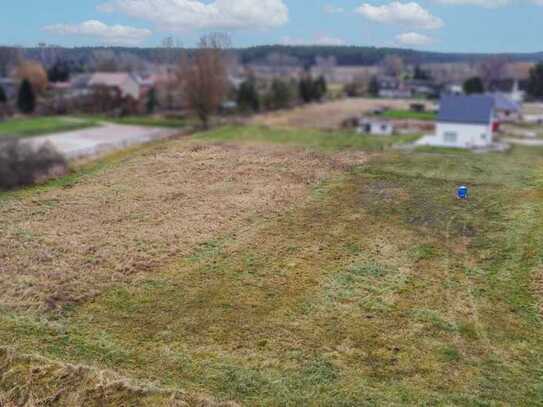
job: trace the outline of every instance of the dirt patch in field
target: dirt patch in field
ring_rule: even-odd
[[[395,100],[354,98],[319,104],[313,104],[290,110],[259,115],[252,120],[253,124],[257,124],[282,128],[302,128],[325,129],[338,129],[343,121],[354,116],[358,116],[377,108],[384,107],[388,107],[392,109],[408,109],[413,100]]]
[[[260,218],[272,216],[302,201],[313,185],[325,178],[363,160],[363,154],[347,154],[329,155],[272,145],[202,144],[185,141],[174,141],[139,154],[97,174],[85,177],[72,187],[33,194],[0,202],[0,305],[10,308],[37,308],[54,310],[68,304],[91,298],[116,282],[134,281],[176,256],[188,255],[195,246],[231,229],[248,225]]]

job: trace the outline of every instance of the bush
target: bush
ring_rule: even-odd
[[[6,190],[41,182],[56,176],[66,175],[68,167],[65,158],[49,143],[44,144],[37,148],[33,147],[30,143],[18,140],[8,140],[6,141],[0,141],[0,190]]]

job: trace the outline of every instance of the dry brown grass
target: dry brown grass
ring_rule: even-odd
[[[10,308],[43,308],[54,309],[92,297],[117,282],[131,282],[153,271],[172,257],[190,254],[194,246],[234,227],[250,223],[255,217],[272,216],[304,198],[311,186],[349,163],[359,161],[363,154],[341,154],[336,157],[297,149],[268,145],[198,144],[188,141],[174,141],[136,155],[100,173],[86,177],[71,187],[22,196],[0,202],[0,219],[10,219],[0,225],[0,285],[2,289],[0,304]]]
[[[352,98],[321,104],[313,104],[286,111],[276,112],[260,115],[254,118],[252,122],[256,124],[282,128],[303,128],[326,129],[338,129],[343,121],[354,116],[362,114],[376,108],[387,106],[393,109],[407,109],[413,100],[392,100],[378,99]]]
[[[29,355],[18,355],[9,349],[0,348],[0,407],[37,407],[54,405],[70,407],[91,406],[146,406],[183,407],[237,407],[237,403],[229,402],[218,402],[202,396],[164,389],[148,384],[143,385],[121,377],[112,372],[100,370],[91,367],[61,363],[41,357]]]

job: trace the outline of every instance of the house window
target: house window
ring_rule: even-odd
[[[457,133],[455,132],[445,132],[444,135],[444,140],[446,143],[450,143],[452,144],[457,142]]]
[[[487,140],[487,135],[488,134],[484,133],[482,134],[481,135],[481,139],[483,140]]]

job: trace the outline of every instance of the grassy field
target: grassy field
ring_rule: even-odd
[[[273,112],[257,115],[251,120],[253,124],[270,126],[276,128],[296,128],[307,129],[336,130],[340,129],[343,121],[355,117],[359,117],[372,111],[379,108],[386,108],[394,110],[403,111],[408,109],[413,100],[366,98],[348,98],[326,103],[315,103],[306,105],[286,111]],[[421,101],[420,103],[425,103],[428,109],[431,105],[430,102]]]
[[[509,153],[480,155],[431,151],[405,153],[377,146],[379,140],[342,134],[232,127],[198,135],[191,140],[160,143],[111,157],[71,181],[0,196],[0,215],[5,221],[0,239],[1,301],[0,332],[0,394],[7,400],[49,401],[49,405],[170,405],[172,398],[191,406],[215,406],[218,399],[252,406],[353,406],[394,405],[533,406],[543,404],[543,328],[541,317],[543,222],[543,150],[515,148]],[[472,188],[472,200],[461,203],[454,198],[455,187],[465,182]]]
[[[389,110],[384,112],[379,116],[390,119],[405,120],[409,119],[427,121],[434,121],[436,118],[436,114],[432,112],[415,112],[407,110]]]
[[[96,120],[87,119],[83,120],[56,116],[53,117],[18,118],[0,122],[0,138],[12,136],[15,137],[27,137],[74,130],[96,126],[97,124]]]

